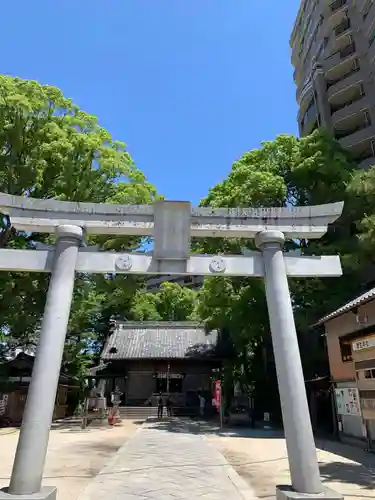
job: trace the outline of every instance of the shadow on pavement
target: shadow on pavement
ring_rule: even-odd
[[[375,490],[375,479],[374,470],[368,469],[362,465],[355,463],[332,462],[328,463],[320,463],[319,466],[321,475],[323,479],[335,482],[347,484],[356,484],[366,489],[371,490]],[[375,498],[375,491],[373,496]]]
[[[216,435],[226,437],[252,438],[273,439],[278,439],[283,438],[283,433],[281,431],[270,428],[226,427],[222,429],[214,422],[192,420],[188,418],[167,418],[159,421],[157,418],[149,418],[143,425],[144,429],[148,427],[153,429],[175,433],[204,434]],[[133,422],[137,424],[139,422]]]
[[[257,439],[284,439],[283,431],[275,429],[263,427],[250,428],[246,427],[220,428],[215,422],[205,421],[196,421],[186,418],[176,418],[159,420],[155,418],[151,418],[144,422],[144,427],[174,433],[184,433],[214,435],[226,437]],[[351,466],[355,469],[362,466],[371,472],[375,479],[375,455],[365,451],[359,447],[344,444],[340,442],[327,439],[316,439],[316,445],[317,449],[328,452],[356,463],[353,464],[346,464],[349,472]],[[327,465],[327,473],[330,471]],[[340,462],[336,462],[339,464],[345,465]],[[324,463],[321,467],[325,467]]]
[[[316,446],[319,450],[326,451],[333,454],[347,459],[348,460],[355,462],[372,471],[372,473],[375,477],[375,454],[367,452],[363,449],[357,446],[344,444],[338,441],[328,440],[321,440],[317,439],[316,442]]]

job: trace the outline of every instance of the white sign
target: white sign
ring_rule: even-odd
[[[184,375],[179,373],[157,373],[157,378],[164,379],[168,379],[166,378],[173,379],[183,379],[184,377]]]
[[[355,351],[359,351],[364,349],[375,348],[375,337],[370,337],[370,338],[358,340],[358,341],[353,342],[352,346],[352,350]]]
[[[335,389],[335,393],[337,412],[340,415],[345,415],[360,416],[361,414],[360,407],[358,390],[355,388],[341,388],[339,389]]]

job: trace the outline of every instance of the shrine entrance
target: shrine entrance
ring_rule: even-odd
[[[307,494],[338,498],[335,494],[329,494],[321,483],[311,424],[287,278],[292,277],[340,276],[342,272],[339,256],[306,257],[283,254],[284,240],[302,238],[307,239],[320,238],[327,230],[328,224],[332,223],[341,215],[343,203],[311,207],[250,209],[194,208],[187,202],[158,201],[148,206],[132,206],[66,202],[54,200],[41,200],[0,194],[0,211],[9,216],[12,226],[19,231],[56,234],[56,246],[35,250],[0,249],[0,270],[35,272],[50,272],[51,276],[40,336],[9,488],[6,492],[0,492],[0,498],[21,498],[56,499],[56,489],[41,486],[50,429],[69,315],[76,272],[92,273],[159,274],[214,276],[244,276],[264,279],[277,373],[292,485],[292,489],[278,487],[277,498],[302,498]],[[85,234],[149,236],[154,238],[153,254],[104,252],[83,245]],[[192,237],[201,238],[214,237],[254,239],[258,250],[245,255],[190,255],[190,241]]]

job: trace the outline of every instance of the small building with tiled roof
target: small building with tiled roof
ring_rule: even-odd
[[[369,446],[375,447],[375,287],[364,293],[321,318],[316,325],[324,325],[330,369],[334,392],[338,423],[338,430],[343,438],[352,437],[367,442]]]
[[[0,364],[0,413],[13,424],[19,424],[22,420],[28,390],[31,379],[35,356],[22,351],[19,351],[14,358],[10,359]],[[60,372],[53,417],[55,419],[63,418],[72,414],[79,398],[79,383],[77,379]]]
[[[117,321],[103,348],[100,364],[89,370],[88,376],[96,379],[98,384],[107,397],[117,386],[122,393],[122,404],[132,406],[143,404],[158,392],[169,393],[179,400],[180,405],[189,405],[189,401],[195,401],[198,391],[210,398],[212,386],[213,370],[220,366],[220,359],[218,347],[218,332],[206,333],[204,326],[195,322],[131,322]]]

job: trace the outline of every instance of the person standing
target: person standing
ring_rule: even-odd
[[[158,406],[158,419],[161,420],[163,416],[163,411],[164,403],[162,393],[160,392],[158,396],[157,404]]]
[[[200,416],[203,417],[204,417],[205,410],[205,406],[206,402],[205,398],[199,393],[198,396],[199,400]]]
[[[111,394],[112,412],[112,414],[116,420],[119,418],[119,408],[121,401],[122,392],[120,390],[118,386],[116,386],[114,390]]]
[[[172,416],[172,401],[170,396],[168,393],[166,401],[167,416],[170,417]]]

